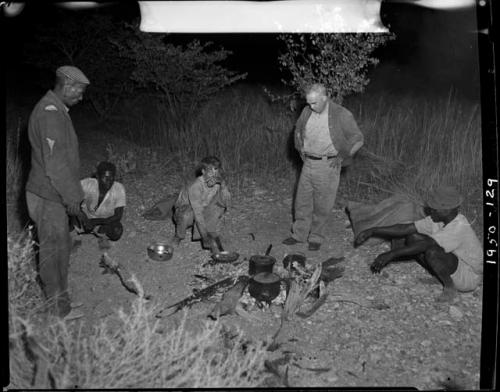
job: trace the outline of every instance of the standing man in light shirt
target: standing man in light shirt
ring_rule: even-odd
[[[68,320],[82,317],[84,314],[74,309],[78,303],[71,303],[68,291],[68,271],[71,246],[71,238],[69,232],[69,216],[82,216],[80,204],[83,199],[83,192],[80,182],[80,166],[78,141],[68,109],[80,102],[86,89],[90,82],[81,70],[73,66],[61,66],[56,71],[56,80],[54,88],[46,93],[36,105],[30,116],[28,128],[28,132],[31,149],[31,167],[26,187],[26,198],[29,215],[35,224],[38,238],[38,272],[47,302],[49,314]]]
[[[318,251],[325,238],[325,232],[326,224],[334,205],[339,183],[341,167],[349,165],[352,161],[352,156],[362,147],[364,139],[352,115],[348,110],[332,101],[328,96],[325,86],[321,84],[312,84],[305,89],[307,105],[303,110],[296,124],[294,136],[295,147],[299,152],[303,162],[295,200],[295,220],[292,226],[292,235],[282,242],[286,245],[294,245],[301,242],[308,242],[308,249],[312,251]]]

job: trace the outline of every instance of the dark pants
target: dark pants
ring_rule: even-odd
[[[123,233],[123,225],[119,221],[117,222],[110,223],[108,224],[100,225],[97,231],[100,234],[104,234],[109,240],[114,241],[118,241],[121,237]]]
[[[37,233],[39,247],[38,254],[38,271],[42,286],[43,291],[48,303],[50,313],[63,317],[70,312],[71,309],[68,291],[68,271],[71,245],[71,241],[68,228],[68,216],[65,207],[60,203],[42,198],[30,192],[26,192],[27,205],[30,218],[35,222]]]
[[[120,221],[105,224],[96,226],[97,230],[97,233],[105,235],[109,240],[114,241],[118,241],[121,237],[123,233],[123,226]],[[83,226],[80,222],[76,217],[70,217],[70,230],[71,232],[76,226],[83,230]],[[90,234],[90,231],[84,231],[83,234]]]

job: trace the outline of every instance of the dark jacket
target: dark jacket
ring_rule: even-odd
[[[80,166],[78,140],[70,117],[64,104],[50,89],[36,105],[31,114],[28,127],[28,133],[31,146],[31,168],[26,186],[26,190],[46,199],[60,202],[65,205],[73,204],[82,200],[84,196],[79,177]]]
[[[352,161],[351,157],[363,144],[364,138],[355,121],[350,111],[329,99],[328,118],[328,123],[331,139],[335,148],[338,152],[338,156],[342,159],[342,166],[348,166]],[[300,152],[302,152],[304,141],[305,126],[312,112],[308,105],[303,110],[296,123],[294,135],[295,148]],[[355,144],[357,144],[356,149],[351,156],[351,151]]]

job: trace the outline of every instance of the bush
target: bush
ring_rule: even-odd
[[[195,109],[225,87],[245,77],[247,74],[237,74],[219,65],[232,53],[223,49],[209,50],[213,43],[208,42],[203,44],[196,40],[190,42],[185,46],[170,44],[164,34],[152,34],[135,31],[134,38],[129,40],[125,44],[115,41],[115,45],[120,49],[121,56],[133,62],[135,66],[132,77],[139,88],[146,88],[166,109],[169,113],[170,120],[175,120],[174,126],[181,128],[193,115]]]
[[[205,322],[197,326],[187,322],[186,312],[178,326],[167,331],[154,316],[157,312],[156,305],[146,303],[139,283],[134,281],[135,286],[140,288],[140,297],[136,299],[128,313],[120,309],[114,318],[108,317],[90,331],[84,331],[83,324],[76,322],[70,323],[40,319],[35,313],[42,302],[33,264],[33,243],[29,230],[16,239],[8,238],[10,387],[18,389],[39,388],[43,389],[78,388],[106,389],[111,388],[193,388],[252,387],[258,384],[266,353],[264,344],[248,341],[239,330],[231,332],[219,323]]]
[[[376,48],[384,44],[389,40],[394,38],[393,34],[367,33],[358,34],[348,33],[337,34],[281,34],[278,39],[285,44],[285,51],[279,57],[280,68],[291,78],[284,82],[293,87],[296,91],[301,92],[306,85],[313,83],[323,83],[334,101],[341,103],[344,97],[353,93],[362,92],[369,82],[367,74],[371,66],[377,65],[378,61],[372,54]]]
[[[429,189],[443,183],[454,184],[466,199],[461,208],[472,223],[480,237],[483,233],[481,212],[482,188],[482,156],[480,114],[479,106],[459,99],[452,90],[448,96],[429,99],[428,97],[366,96],[350,101],[354,115],[365,135],[365,143],[354,162],[356,166],[349,170],[348,184],[352,198],[357,198],[361,195],[367,196],[369,188],[381,189],[385,192],[401,192],[420,202],[426,198]]]
[[[53,76],[57,67],[66,64],[74,65],[81,69],[89,79],[91,83],[85,94],[98,115],[105,118],[112,114],[120,100],[131,94],[132,84],[129,77],[133,69],[133,63],[125,58],[120,57],[118,49],[111,42],[115,40],[124,40],[131,36],[132,32],[127,23],[99,10],[83,13],[75,13],[67,10],[53,9],[49,20],[45,19],[34,27],[34,37],[27,45],[24,52],[25,62],[29,64],[35,64],[41,70]]]

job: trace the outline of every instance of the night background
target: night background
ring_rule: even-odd
[[[352,201],[371,205],[398,193],[420,205],[432,187],[445,183],[454,184],[465,198],[461,210],[483,242],[481,102],[478,37],[488,26],[477,25],[476,8],[432,9],[401,1],[382,1],[380,18],[394,37],[368,54],[380,62],[366,68],[369,84],[355,92],[340,93],[339,101],[351,112],[366,140],[350,166],[342,170],[329,241],[317,255],[306,255],[312,262],[332,256],[346,258],[345,275],[335,283],[339,292],[353,292],[350,303],[329,301],[310,319],[291,322],[288,341],[300,346],[302,354],[283,354],[286,360],[303,365],[290,368],[289,381],[274,375],[275,381],[251,379],[254,371],[230,368],[220,379],[216,373],[201,379],[196,357],[184,379],[150,370],[150,364],[166,360],[160,334],[145,337],[150,353],[137,360],[132,355],[118,367],[113,367],[114,353],[134,351],[135,335],[112,316],[119,307],[137,313],[133,294],[125,293],[117,278],[101,272],[100,255],[92,239],[84,239],[81,249],[71,255],[70,278],[73,297],[83,301],[87,325],[83,333],[104,344],[90,348],[93,360],[88,362],[75,351],[70,378],[57,354],[61,343],[69,350],[79,350],[68,341],[62,343],[43,329],[33,329],[50,353],[44,361],[51,364],[52,377],[39,384],[30,384],[32,356],[20,345],[11,344],[9,356],[19,358],[11,368],[11,381],[16,388],[41,387],[85,388],[198,387],[415,386],[420,389],[477,389],[479,385],[482,315],[482,290],[465,294],[452,305],[439,307],[434,301],[442,286],[420,282],[427,273],[415,263],[400,263],[375,278],[367,267],[385,244],[353,249],[352,231],[344,208]],[[288,49],[277,34],[137,34],[139,5],[130,1],[110,3],[96,9],[72,10],[47,2],[29,2],[18,16],[2,17],[3,56],[2,65],[5,86],[6,148],[6,204],[9,257],[9,291],[29,287],[9,309],[35,323],[36,294],[34,273],[27,271],[25,230],[29,223],[24,188],[30,166],[30,147],[27,135],[28,116],[40,98],[53,86],[55,68],[74,62],[91,80],[82,102],[69,110],[79,141],[82,178],[92,175],[98,162],[108,160],[116,164],[120,181],[127,191],[123,237],[109,255],[137,277],[158,304],[172,303],[190,294],[194,274],[210,276],[215,281],[237,270],[231,265],[204,268],[207,256],[196,242],[182,243],[169,263],[152,263],[144,257],[149,241],[170,238],[174,226],[169,220],[147,221],[143,215],[151,207],[173,195],[193,176],[198,163],[206,155],[219,156],[234,200],[223,230],[226,247],[243,255],[262,254],[271,242],[276,258],[290,251],[280,243],[289,234],[295,188],[302,163],[293,146],[293,129],[304,103],[279,59]],[[277,317],[258,309],[258,321],[227,316],[257,340],[277,329]],[[104,321],[109,322],[116,340],[96,338],[88,327]],[[144,310],[132,324],[138,335],[149,331]],[[206,304],[197,304],[188,321],[197,326]],[[8,323],[18,342],[23,330],[11,316]],[[194,41],[214,43],[203,51],[193,45]],[[345,70],[340,79],[364,79]],[[332,63],[325,65],[325,74],[335,77]],[[25,286],[14,282],[30,279]],[[224,56],[218,49],[233,52]]]

